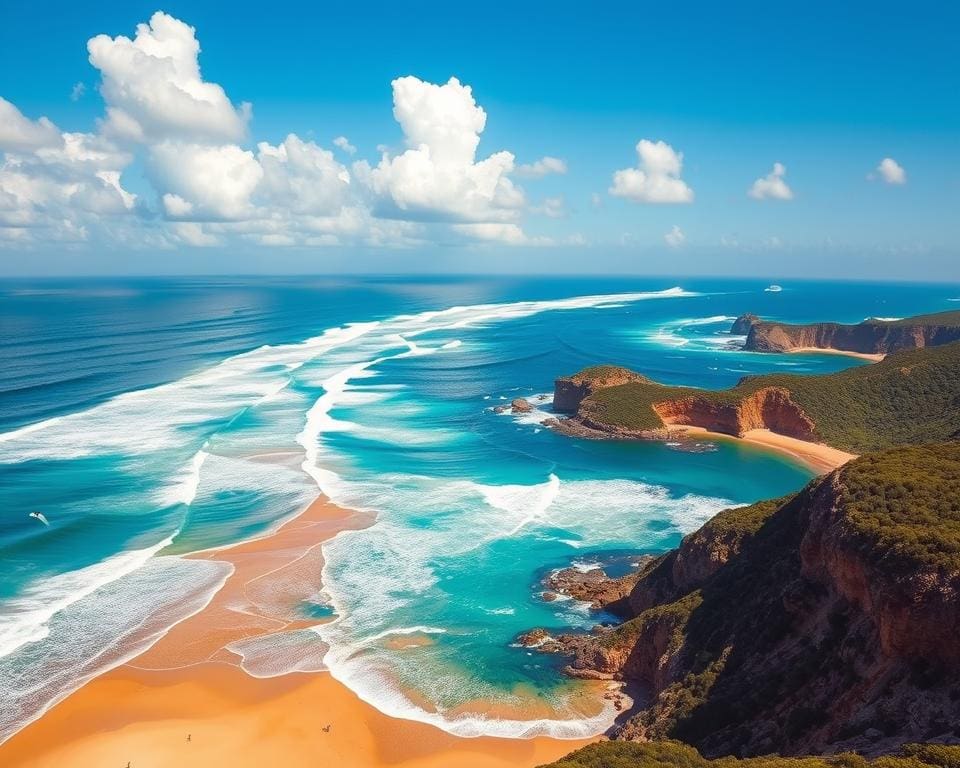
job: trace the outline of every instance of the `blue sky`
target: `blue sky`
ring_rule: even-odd
[[[25,122],[6,148],[7,189],[0,185],[0,273],[219,271],[563,271],[960,279],[960,65],[957,61],[960,13],[951,3],[740,3],[532,4],[490,2],[480,6],[286,3],[274,8],[193,2],[73,4],[13,2],[0,11],[0,94]],[[223,88],[216,125],[180,120],[189,110],[142,102],[167,87],[123,58],[129,47],[113,43],[160,10],[195,30],[202,83]],[[442,162],[439,142],[427,147],[435,165],[421,171],[414,152],[423,136],[447,142],[450,126],[480,138],[475,155]],[[65,156],[39,118],[110,157],[101,169]],[[298,170],[290,154],[271,170],[258,142],[279,148],[289,134],[323,154]],[[616,191],[615,172],[638,168],[637,143],[643,140],[668,146],[653,161]],[[518,168],[546,157],[562,160],[566,171],[533,178]],[[760,200],[747,194],[754,182],[772,173],[775,162],[784,165],[783,187],[763,186]],[[134,118],[133,134],[106,119],[108,107]],[[108,35],[98,66],[92,65],[87,40]],[[512,154],[495,172],[477,165],[498,151]],[[400,94],[390,84],[403,75],[415,78]],[[351,155],[332,144],[341,135],[357,150]],[[473,92],[442,88],[452,76]],[[891,176],[876,170],[886,157],[896,164]],[[398,99],[405,104],[407,124],[393,116]],[[482,132],[473,123],[477,106],[486,114]]]

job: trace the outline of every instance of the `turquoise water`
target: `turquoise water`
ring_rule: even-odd
[[[373,526],[342,534],[324,546],[323,591],[302,608],[305,616],[335,617],[317,630],[277,638],[263,667],[278,675],[319,647],[329,671],[386,713],[429,721],[456,733],[584,735],[605,729],[613,713],[583,706],[583,689],[561,675],[555,660],[512,645],[517,632],[536,626],[562,630],[598,621],[575,602],[543,602],[540,580],[549,569],[663,551],[720,509],[797,489],[810,477],[806,470],[776,455],[728,442],[706,443],[695,453],[664,444],[578,441],[545,430],[553,378],[593,363],[619,361],[664,382],[715,388],[729,386],[748,372],[831,372],[861,362],[831,355],[762,355],[741,352],[727,331],[735,315],[748,311],[779,319],[855,321],[953,308],[957,287],[800,283],[770,294],[761,283],[720,281],[472,279],[239,279],[0,283],[0,516],[0,734],[7,735],[87,678],[146,647],[169,625],[201,607],[227,576],[224,564],[181,558],[181,554],[262,534],[305,507],[320,489],[340,504],[374,513]],[[538,410],[517,418],[492,409],[518,396],[531,397]],[[532,697],[540,704],[534,720],[523,719]],[[478,715],[492,701],[497,718]],[[41,510],[50,526],[27,516]]]

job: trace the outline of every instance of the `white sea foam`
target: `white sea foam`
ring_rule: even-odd
[[[240,667],[252,677],[261,678],[277,677],[296,672],[316,672],[327,671],[323,659],[329,649],[311,629],[302,629],[279,632],[235,641],[227,645],[227,649],[241,656]]]
[[[330,545],[354,558],[356,567],[331,574],[331,591],[337,607],[350,607],[334,624],[339,645],[326,655],[338,661],[339,672],[367,691],[365,664],[354,664],[352,638],[368,638],[391,629],[390,612],[399,605],[417,605],[438,581],[425,552],[410,547],[411,528],[388,519],[395,493],[406,494],[421,507],[432,498],[437,512],[431,530],[445,554],[470,548],[538,526],[554,513],[561,482],[553,476],[540,486],[495,487],[466,482],[433,481],[425,494],[420,479],[386,478],[374,488],[351,484],[325,465],[324,434],[347,430],[365,438],[409,444],[415,435],[404,428],[353,424],[333,415],[334,409],[371,403],[375,392],[397,391],[395,386],[369,382],[381,362],[459,348],[461,340],[424,341],[425,334],[486,325],[544,312],[608,307],[638,301],[699,295],[676,288],[665,291],[458,307],[333,328],[303,342],[258,348],[229,358],[215,366],[167,384],[122,394],[93,407],[0,434],[0,463],[121,455],[127,472],[155,472],[150,488],[133,488],[159,506],[190,505],[199,516],[205,503],[216,516],[217,488],[228,500],[237,490],[273,493],[267,480],[242,459],[220,454],[227,450],[261,453],[290,450],[288,424],[301,413],[296,440],[305,452],[302,467],[322,490],[351,507],[380,511],[382,517],[372,529],[339,534]],[[90,566],[26,585],[17,596],[4,600],[0,645],[0,680],[29,681],[30,702],[16,701],[8,728],[40,711],[75,683],[83,680],[155,639],[172,623],[206,603],[226,577],[227,564],[155,556],[173,540],[174,533],[151,545],[118,554]],[[579,735],[601,731],[612,720],[612,709],[592,719],[568,723],[495,721],[472,717],[447,722],[441,714],[429,715],[464,735],[484,733]],[[294,658],[287,652],[303,638],[293,636],[240,647],[251,674],[270,674],[286,667],[320,668],[315,653]],[[280,515],[303,491],[297,480],[273,469],[277,504],[268,514]],[[471,508],[483,510],[476,537],[463,537],[449,511],[464,498]],[[252,410],[271,415],[270,427],[251,427],[246,437],[228,438],[225,428]],[[383,688],[371,696],[385,712],[410,706],[397,690]],[[306,411],[303,390],[318,376],[324,391]],[[287,391],[295,376],[301,391]],[[80,661],[70,668],[70,653]],[[162,467],[172,467],[163,480]]]
[[[42,642],[29,642],[0,659],[0,744],[93,677],[130,660],[151,646],[175,624],[203,609],[233,570],[228,563],[159,556],[150,560],[141,567],[86,594],[48,619],[48,633]]]
[[[147,562],[153,555],[173,542],[171,536],[149,547],[120,553],[93,565],[51,576],[30,585],[19,594],[3,601],[4,622],[0,626],[0,658],[9,655],[28,643],[40,641],[49,635],[48,623],[53,616],[86,597],[102,587],[129,574]]]
[[[339,618],[315,629],[331,649],[324,659],[332,674],[377,708],[393,716],[431,723],[449,732],[464,736],[491,735],[522,737],[544,734],[568,738],[598,734],[612,724],[612,710],[592,718],[574,717],[527,721],[455,715],[446,710],[427,711],[402,691],[407,687],[427,686],[418,693],[434,702],[441,691],[460,699],[502,695],[453,668],[441,673],[434,662],[404,661],[378,648],[378,640],[401,631],[391,617],[420,613],[435,601],[448,600],[432,564],[440,558],[470,559],[476,551],[499,540],[542,536],[557,529],[570,533],[562,539],[573,545],[603,546],[626,540],[657,546],[696,527],[730,503],[726,500],[689,494],[674,498],[666,488],[625,480],[562,480],[553,474],[542,484],[497,486],[393,474],[361,482],[339,479],[335,501],[378,509],[382,513],[372,527],[343,533],[325,545],[324,585]],[[557,616],[562,623],[589,625],[593,620],[587,603],[564,601]],[[429,516],[432,524],[427,528],[404,523],[406,515]],[[586,569],[595,565],[585,560],[577,564]],[[661,522],[654,530],[647,526],[650,521]]]
[[[158,502],[161,506],[171,506],[177,504],[189,505],[194,500],[200,480],[200,470],[209,453],[202,450],[194,455],[190,462],[176,477],[172,478],[170,484],[160,490]]]

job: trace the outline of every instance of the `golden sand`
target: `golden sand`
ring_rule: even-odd
[[[266,537],[231,547],[190,555],[229,562],[235,570],[205,609],[175,626],[149,650],[127,663],[87,683],[0,747],[0,765],[69,768],[185,768],[307,767],[492,768],[535,766],[556,759],[592,740],[457,738],[427,724],[387,717],[366,703],[326,673],[294,673],[266,679],[253,678],[239,667],[239,656],[225,648],[230,642],[315,625],[298,617],[294,608],[319,590],[320,544],[343,529],[362,527],[370,518],[319,499],[302,514]]]
[[[739,437],[707,430],[703,428],[683,425],[670,425],[671,430],[712,439],[742,441],[776,451],[794,458],[818,473],[826,473],[842,466],[857,456],[823,444],[806,441],[781,435],[766,429],[751,429]]]

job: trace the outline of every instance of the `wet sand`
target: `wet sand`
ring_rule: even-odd
[[[307,630],[319,621],[303,618],[301,603],[320,590],[321,543],[340,531],[369,525],[369,516],[340,508],[322,498],[270,535],[230,547],[189,555],[229,562],[235,570],[205,609],[170,629],[154,646],[127,663],[93,679],[0,746],[0,764],[5,766],[116,767],[146,768],[231,766],[241,768],[276,764],[285,768],[327,765],[408,768],[497,768],[533,766],[549,762],[593,740],[459,738],[422,723],[390,718],[364,702],[325,672],[293,672],[269,678],[252,677],[240,667],[241,655],[226,648],[229,644],[279,633]]]

